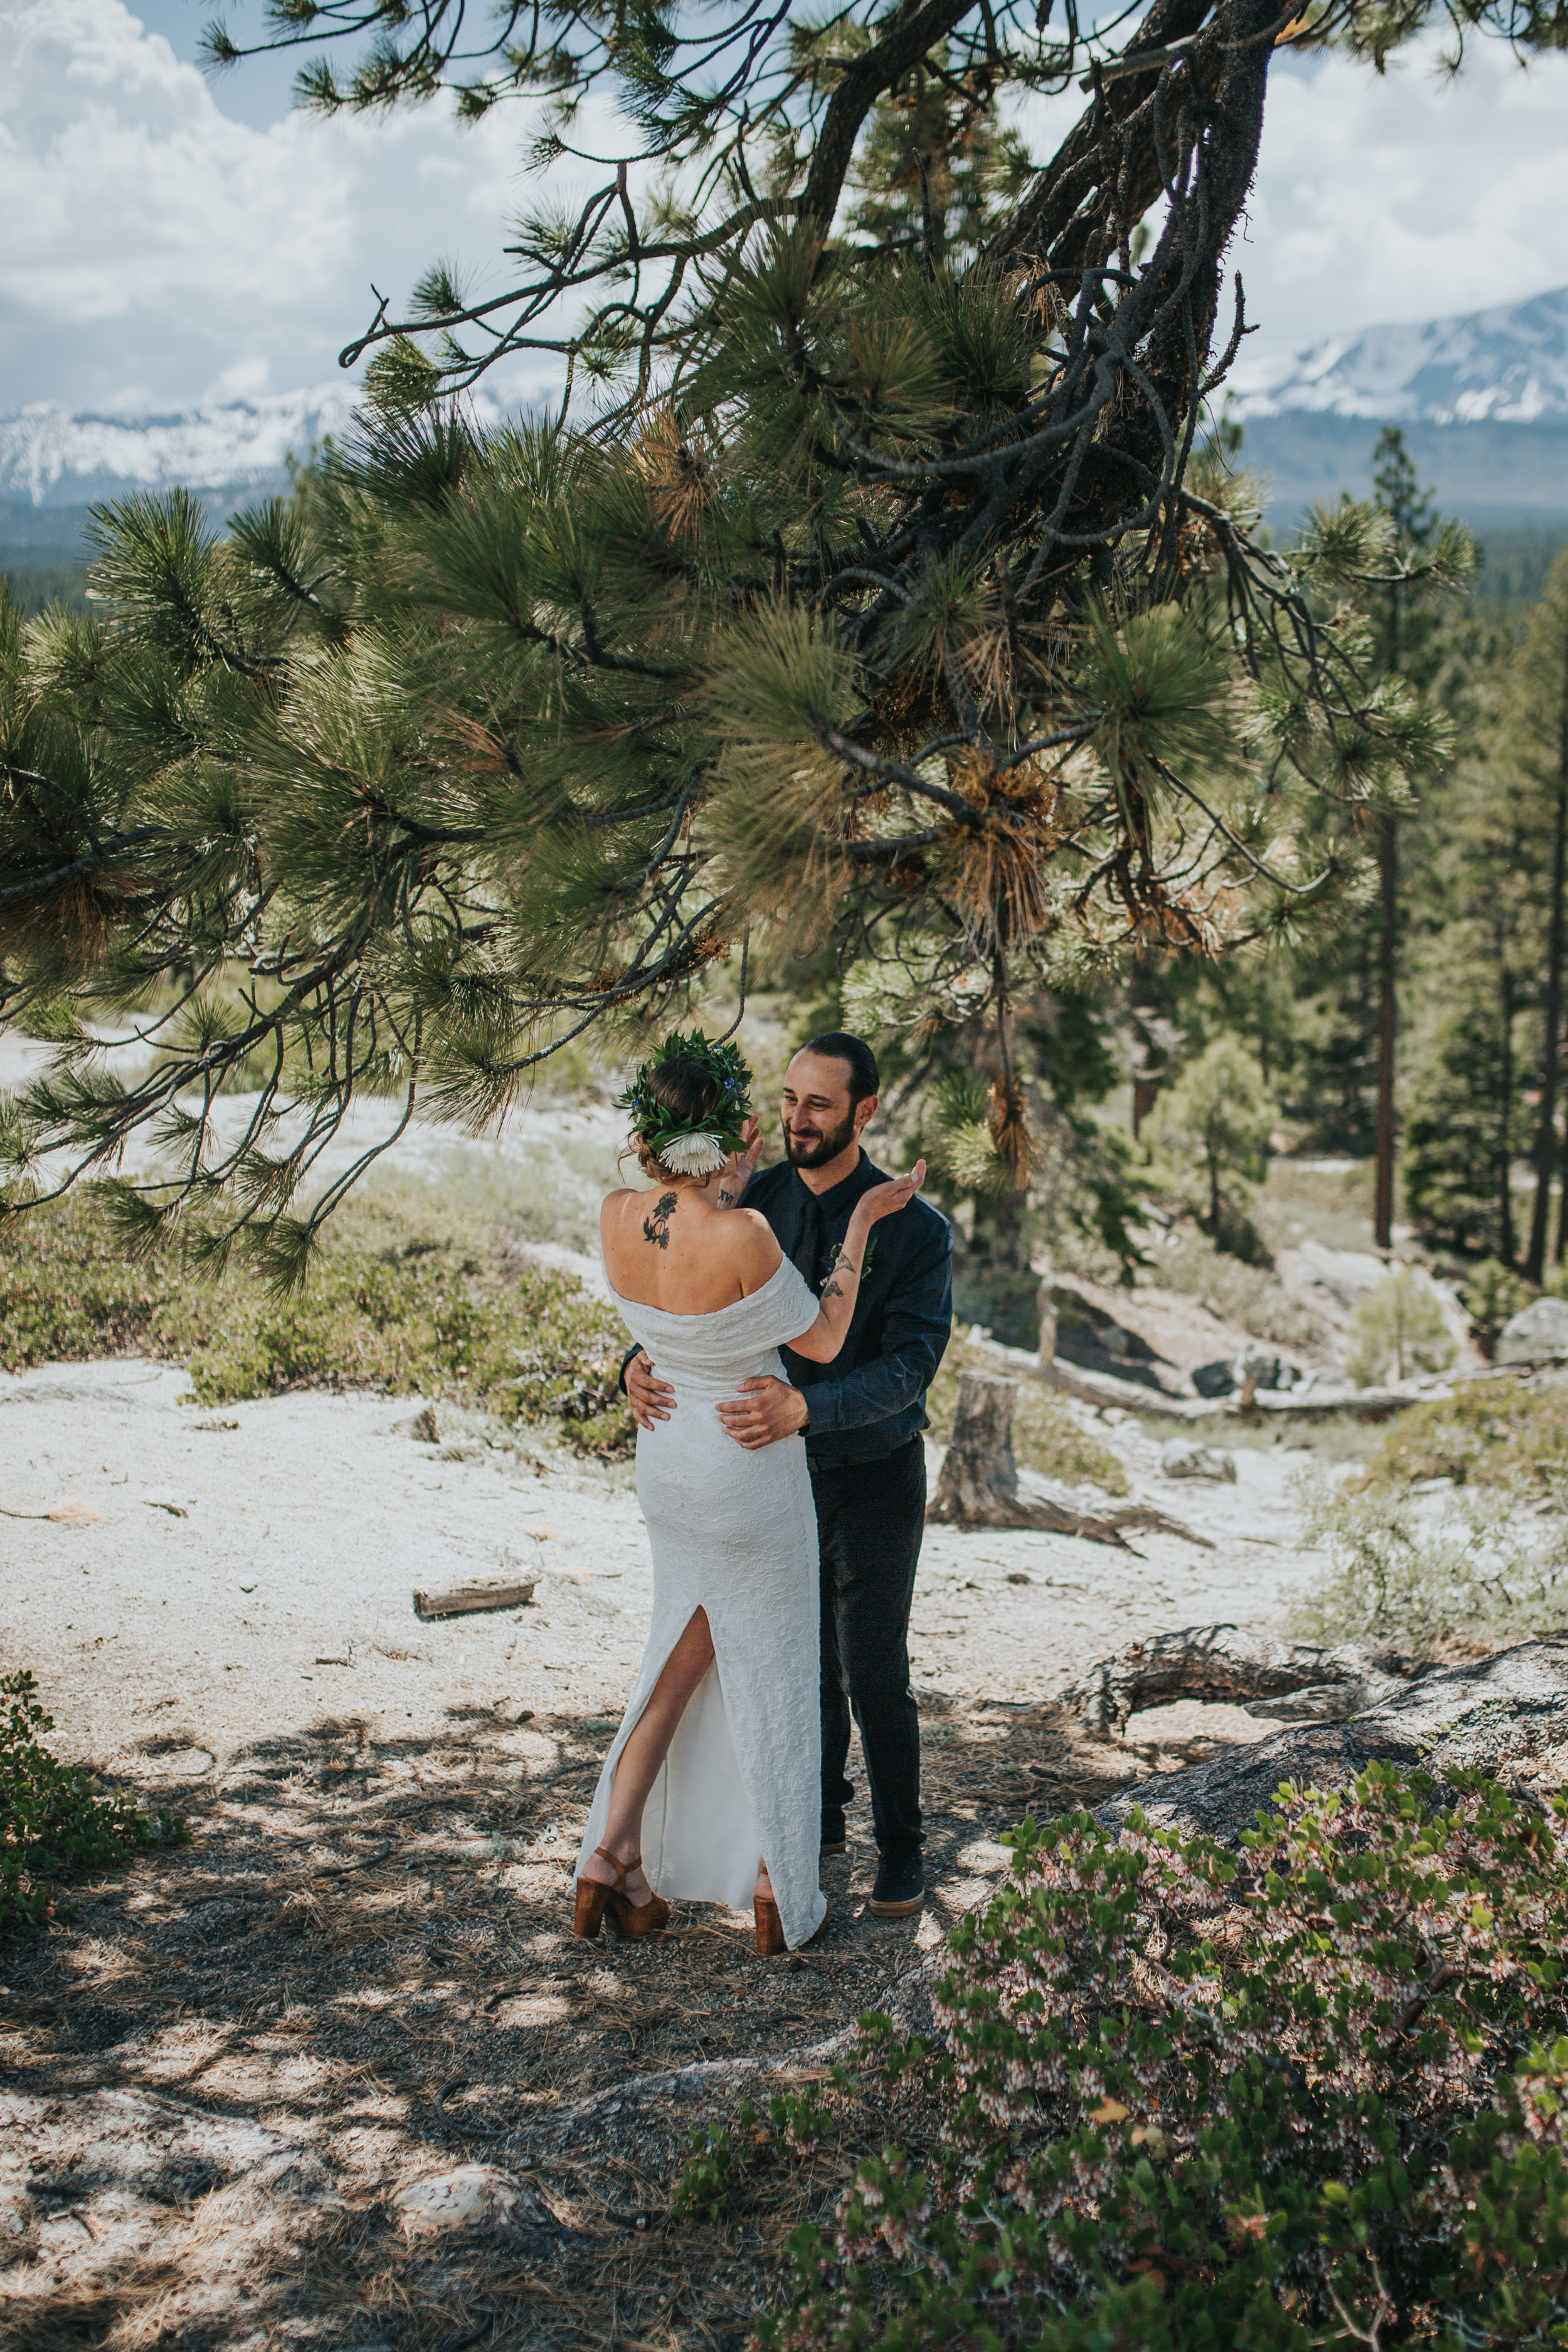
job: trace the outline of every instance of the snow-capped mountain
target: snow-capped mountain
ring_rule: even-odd
[[[357,389],[346,382],[289,394],[152,416],[78,414],[45,403],[0,415],[0,499],[34,506],[79,505],[90,499],[183,484],[198,490],[265,490],[285,486],[289,456],[304,457],[328,435],[342,436],[352,417]]]
[[[1237,409],[1247,426],[1245,464],[1271,481],[1269,521],[1283,529],[1312,501],[1369,492],[1371,455],[1382,423],[1404,425],[1414,461],[1447,511],[1480,522],[1568,528],[1568,287],[1515,304],[1414,325],[1384,325],[1327,340],[1275,365],[1237,370]],[[202,494],[219,524],[240,503],[287,485],[287,460],[350,430],[357,387],[344,380],[296,393],[150,416],[79,414],[47,404],[0,414],[0,549],[50,551],[50,560],[69,561],[89,501],[183,484]],[[482,423],[499,422],[500,406],[482,392],[472,402]]]
[[[1568,423],[1568,287],[1526,301],[1423,323],[1378,325],[1352,336],[1332,337],[1257,376],[1236,404],[1242,417],[1270,417],[1295,411],[1405,424],[1467,425],[1485,423],[1529,425]]]

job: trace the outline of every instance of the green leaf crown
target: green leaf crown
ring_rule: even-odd
[[[639,1066],[628,1089],[616,1098],[616,1107],[628,1111],[632,1127],[655,1158],[663,1159],[663,1148],[691,1135],[712,1136],[729,1153],[745,1149],[743,1124],[752,1112],[750,1091],[752,1073],[736,1045],[710,1040],[695,1029],[689,1035],[670,1032],[651,1059]],[[697,1060],[706,1067],[715,1082],[717,1099],[710,1112],[698,1120],[666,1107],[652,1092],[649,1081],[655,1070],[680,1058]]]

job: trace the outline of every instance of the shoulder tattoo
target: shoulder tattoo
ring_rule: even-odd
[[[650,1215],[644,1217],[643,1231],[645,1237],[661,1249],[667,1249],[668,1244],[668,1222],[678,1204],[678,1193],[669,1191],[659,1197]]]

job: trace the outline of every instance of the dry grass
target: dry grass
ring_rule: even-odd
[[[455,1707],[439,1738],[414,1740],[353,1717],[319,1722],[306,1737],[258,1739],[222,1778],[159,1786],[193,1818],[196,1845],[79,1888],[79,1924],[0,1944],[0,2043],[5,2063],[0,2226],[13,2231],[0,2282],[2,2352],[253,2352],[285,2344],[442,2352],[479,2346],[738,2346],[787,2289],[786,2238],[887,2129],[875,2085],[833,2100],[828,2136],[805,2154],[772,2131],[746,2135],[720,2220],[681,2222],[669,2210],[694,2128],[780,2089],[821,2072],[811,2053],[882,1994],[916,1957],[915,1925],[884,1926],[863,1913],[869,1850],[826,1866],[836,1918],[818,1950],[763,1961],[746,1920],[684,1906],[668,1937],[641,1946],[579,1945],[565,1931],[570,1864],[607,1726],[596,1717],[528,1718]],[[1050,1712],[925,1699],[933,1889],[925,1938],[984,1892],[973,1849],[1023,1813],[1098,1800],[1134,1760],[1081,1748]],[[525,2205],[510,2225],[411,2234],[392,2200],[410,2180],[481,2160],[524,2183]],[[671,2069],[778,2056],[782,2077],[725,2071],[684,2079]]]

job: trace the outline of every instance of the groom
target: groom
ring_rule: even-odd
[[[752,1378],[718,1409],[738,1444],[751,1450],[804,1432],[817,1516],[821,1577],[822,1843],[825,1854],[844,1851],[851,1711],[860,1731],[880,1862],[868,1906],[879,1916],[909,1916],[924,1903],[918,1715],[908,1668],[907,1631],[925,1512],[924,1398],[952,1332],[951,1231],[945,1217],[921,1199],[873,1229],[846,1346],[831,1365],[816,1365],[782,1350],[788,1379]],[[860,1193],[886,1179],[862,1150],[859,1135],[878,1108],[879,1069],[869,1047],[846,1032],[816,1036],[790,1062],[782,1096],[785,1160],[755,1175],[748,1154],[717,1197],[758,1210],[815,1292],[825,1283]],[[625,1387],[637,1421],[647,1427],[674,1410],[674,1391],[638,1349],[624,1367]]]

